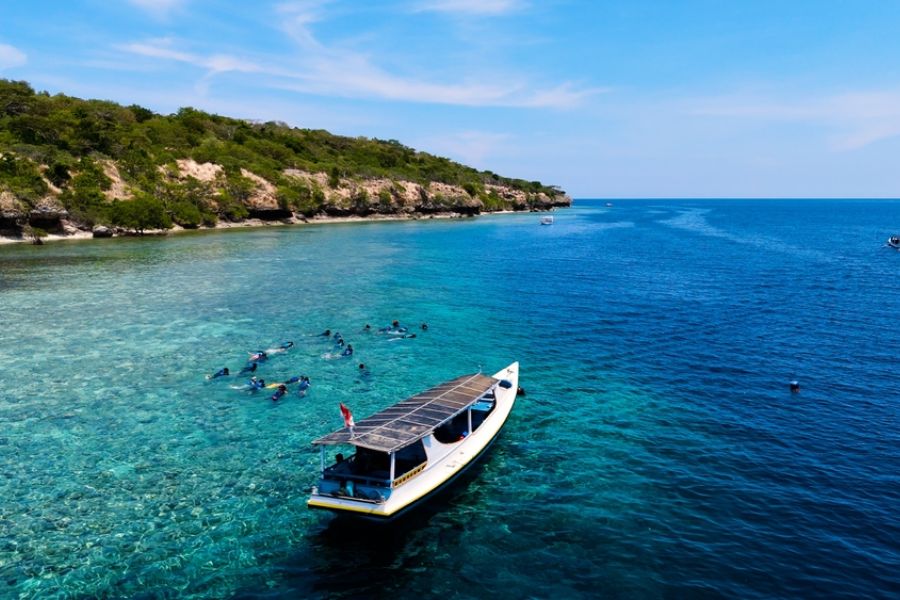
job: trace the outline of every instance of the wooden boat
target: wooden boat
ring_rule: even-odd
[[[307,502],[309,507],[379,521],[388,521],[419,505],[452,482],[484,455],[498,436],[514,405],[517,396],[519,364],[515,362],[490,377],[479,373],[461,376],[402,401],[369,417],[314,441],[321,449],[322,476]],[[345,458],[338,452],[333,463],[326,467],[326,448],[342,445],[354,452]]]

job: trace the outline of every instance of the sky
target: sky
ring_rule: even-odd
[[[343,135],[397,140],[409,146],[508,176],[557,185],[576,198],[839,197],[900,197],[900,3],[887,0],[629,0],[254,0],[34,0],[5,2],[0,13],[0,78],[29,81],[36,90],[141,105],[166,115],[187,106],[238,118],[281,122]]]

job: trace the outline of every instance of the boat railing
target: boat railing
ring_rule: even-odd
[[[398,477],[393,480],[393,487],[396,487],[404,483],[423,471],[427,464],[427,460]]]

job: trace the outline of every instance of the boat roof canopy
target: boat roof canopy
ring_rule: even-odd
[[[394,452],[419,440],[472,404],[500,380],[481,374],[472,374],[459,377],[411,397],[358,422],[352,430],[346,427],[314,441],[314,445],[348,444],[384,452]]]

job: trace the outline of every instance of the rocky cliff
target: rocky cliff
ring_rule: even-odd
[[[540,211],[571,205],[571,198],[563,193],[550,195],[543,191],[529,193],[509,186],[487,184],[483,191],[467,190],[460,186],[437,182],[423,184],[401,179],[346,177],[334,178],[325,172],[313,172],[290,168],[283,171],[284,176],[297,182],[300,187],[320,194],[320,202],[304,209],[285,205],[274,183],[246,169],[241,169],[241,177],[249,183],[241,203],[247,214],[232,219],[225,213],[222,198],[229,184],[223,166],[213,163],[199,163],[191,159],[179,159],[171,165],[160,167],[163,181],[174,187],[189,187],[197,193],[200,200],[218,220],[237,222],[247,219],[282,221],[307,219],[319,216],[340,217],[383,215],[388,216],[411,216],[449,213],[470,216],[499,210]],[[96,228],[100,237],[113,229],[102,223],[94,223],[71,215],[60,198],[62,192],[47,180],[47,193],[31,205],[18,199],[9,191],[0,192],[0,234],[21,235],[23,228],[29,226],[49,233],[66,234]],[[120,203],[131,203],[140,191],[132,188],[120,175],[115,161],[107,160],[102,163],[103,171],[110,183],[103,193],[105,203],[110,206]],[[118,231],[128,231],[128,227],[117,227]]]

